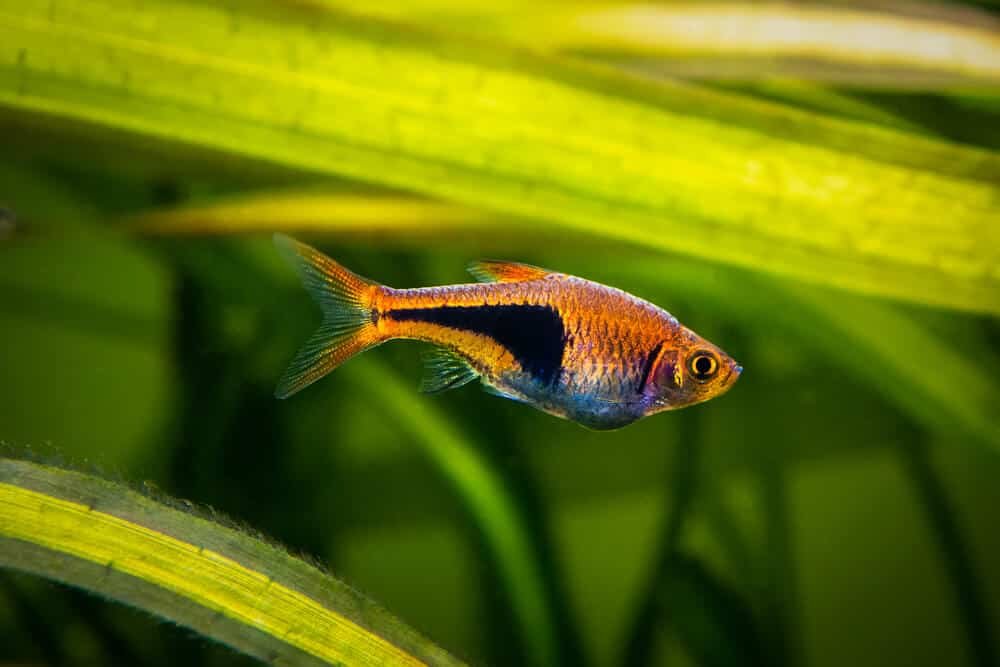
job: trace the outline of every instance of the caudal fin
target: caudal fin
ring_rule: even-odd
[[[314,248],[281,234],[274,234],[274,243],[295,267],[305,288],[322,309],[324,319],[319,328],[297,353],[277,385],[275,396],[283,399],[301,390],[330,372],[350,357],[380,342],[371,317],[370,297],[374,283],[354,274]]]

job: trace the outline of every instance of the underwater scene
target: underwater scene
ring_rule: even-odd
[[[809,2],[564,0],[560,2],[283,0],[0,0],[0,665],[294,665],[763,666],[1000,665],[1000,5],[992,1]]]

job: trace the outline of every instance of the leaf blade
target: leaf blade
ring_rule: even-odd
[[[0,536],[5,542],[0,562],[65,581],[160,614],[265,660],[276,656],[302,661],[303,655],[322,664],[423,664],[427,663],[456,664],[452,658],[339,582],[261,540],[161,504],[114,484],[75,472],[5,458],[0,460]],[[34,568],[25,555],[36,555],[61,566],[53,569]],[[218,614],[229,622],[223,630],[198,620]],[[126,585],[107,586],[109,572],[130,577]],[[193,605],[179,609],[163,603],[179,599]],[[96,570],[79,566],[81,562],[99,566]]]
[[[619,61],[653,72],[698,79],[772,79],[786,77],[798,80],[833,81],[860,86],[898,89],[988,86],[1000,83],[1000,40],[996,38],[997,19],[987,11],[927,2],[917,8],[903,3],[885,2],[876,7],[796,4],[772,5],[736,2],[716,4],[685,2],[650,4],[622,2],[506,3],[501,7],[491,3],[435,1],[386,4],[375,9],[348,0],[327,0],[328,7],[350,7],[416,22],[458,25],[464,30],[549,51],[556,50]],[[952,45],[947,51],[933,48],[942,42]]]
[[[285,13],[250,3],[237,10],[205,5],[152,2],[128,11],[120,0],[68,4],[67,16],[50,17],[40,2],[16,15],[0,9],[0,32],[7,43],[0,59],[0,105],[98,123],[393,186],[522,217],[546,220],[557,228],[591,233],[843,289],[976,312],[1000,313],[1000,229],[994,222],[998,214],[1000,158],[993,152],[959,147],[890,130],[830,119],[677,84],[652,85],[610,71],[505,49],[479,50],[463,42],[347,15],[286,8]]]

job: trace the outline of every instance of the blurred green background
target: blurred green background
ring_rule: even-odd
[[[41,113],[0,99],[0,205],[13,212],[0,229],[0,435],[6,451],[100,472],[213,508],[315,559],[454,654],[479,665],[539,662],[538,645],[555,647],[545,660],[570,665],[997,665],[1000,618],[1000,425],[1000,326],[994,314],[890,300],[771,275],[766,267],[736,266],[546,223],[526,224],[494,206],[485,218],[446,220],[446,209],[421,213],[413,225],[370,224],[355,210],[345,227],[302,224],[308,205],[264,206],[290,192],[375,206],[388,199],[423,205],[379,177],[342,179],[329,173],[67,113]],[[747,370],[731,392],[718,400],[611,432],[592,432],[468,387],[434,397],[417,394],[420,344],[398,341],[368,352],[288,402],[272,398],[275,381],[320,317],[270,244],[271,229],[298,235],[364,276],[398,287],[465,282],[464,264],[479,257],[505,257],[599,280],[653,301],[732,354]],[[709,55],[701,85],[952,142],[994,161],[1000,139],[999,89],[945,71],[902,89],[878,80],[879,64],[852,63],[792,68],[796,78],[732,73],[733,54],[716,63]],[[23,664],[249,665],[249,659],[138,612],[46,581],[0,572],[0,662]],[[458,460],[468,455],[499,482],[538,579],[518,593],[483,515],[470,502]],[[495,33],[477,19],[490,8],[425,3],[384,13],[458,35],[475,29],[484,50],[518,40],[513,26],[531,23],[531,6],[501,13]],[[234,229],[215,229],[200,212],[231,201],[245,206]],[[546,624],[526,627],[517,610],[524,589],[542,596]],[[977,229],[995,271],[1000,207],[993,183],[992,219]],[[589,43],[568,50],[593,62],[633,62],[616,42],[603,51]],[[972,15],[995,22],[990,5]],[[654,54],[675,65],[682,56]]]

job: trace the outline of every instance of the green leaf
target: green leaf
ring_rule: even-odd
[[[0,1],[0,107],[121,129],[403,188],[529,219],[545,219],[563,231],[597,233],[618,240],[860,292],[978,312],[1000,313],[999,227],[1000,159],[994,152],[959,147],[894,130],[838,120],[677,83],[650,84],[613,71],[451,38],[296,4],[242,3],[235,7],[219,3],[109,0],[61,3]]]
[[[499,571],[504,596],[509,600],[519,634],[528,651],[531,665],[554,665],[560,663],[553,612],[546,590],[537,552],[533,548],[524,520],[503,480],[471,442],[428,404],[426,398],[370,359],[363,363],[348,364],[340,371],[351,376],[362,386],[364,394],[375,397],[388,413],[394,415],[399,426],[410,433],[429,459],[462,499],[476,526],[482,531],[486,546]]]
[[[459,26],[463,30],[541,49],[582,53],[642,67],[646,71],[693,78],[774,80],[780,77],[904,89],[932,87],[936,89],[1000,84],[1000,23],[994,15],[966,7],[952,8],[942,4],[924,3],[918,8],[903,2],[883,2],[871,9],[857,3],[847,6],[800,3],[766,4],[747,2],[566,2],[552,3],[522,2],[493,3],[446,0],[370,4],[341,0],[325,0],[330,7],[346,7],[427,24]]]
[[[274,663],[372,665],[399,664],[461,664],[341,582],[263,540],[153,500],[114,483],[79,473],[0,457],[0,564],[68,583],[142,609],[188,627],[248,654]]]
[[[926,440],[917,436],[910,442],[901,444],[899,454],[903,469],[910,481],[940,553],[943,568],[952,586],[967,643],[969,664],[986,667],[998,664],[984,588],[984,580],[978,574],[967,538],[957,520],[960,515],[956,510],[941,476],[935,469]]]
[[[151,236],[212,235],[263,233],[269,234],[280,227],[285,233],[306,234],[327,234],[334,232],[343,237],[357,236],[370,237],[385,234],[394,239],[440,237],[457,233],[495,234],[499,219],[496,214],[437,201],[416,199],[410,196],[374,196],[366,194],[332,194],[326,190],[289,189],[281,191],[264,191],[233,197],[207,204],[144,213],[130,220],[131,229]]]
[[[713,667],[768,665],[760,639],[756,621],[749,605],[737,592],[707,569],[703,563],[684,553],[676,553],[663,571],[665,576],[657,591],[664,611],[668,614],[680,640],[696,664]]]

